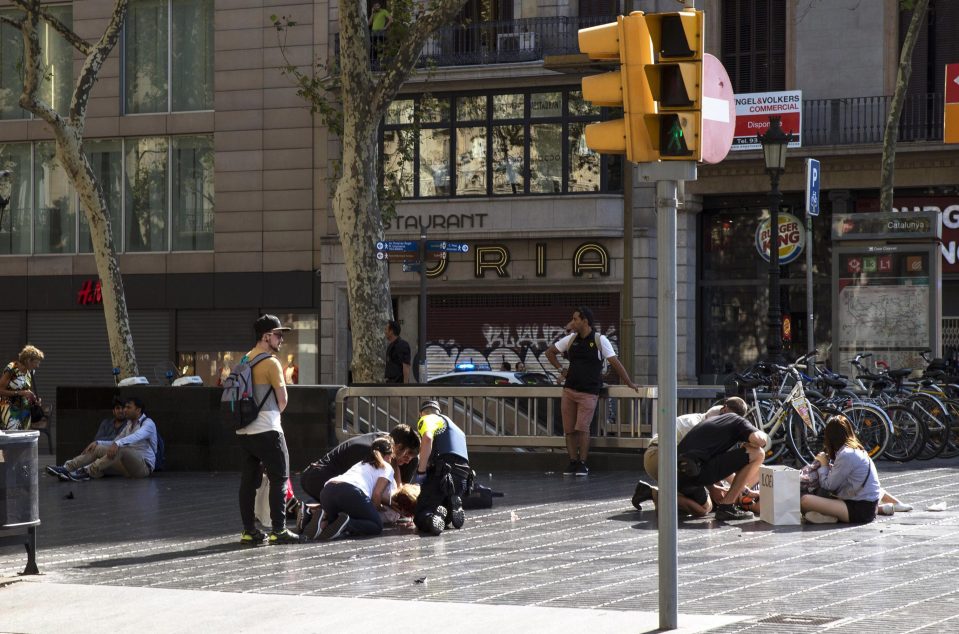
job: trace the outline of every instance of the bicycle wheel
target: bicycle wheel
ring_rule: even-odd
[[[786,434],[786,423],[780,424],[774,433],[770,433],[774,423],[773,416],[779,405],[779,401],[759,399],[747,415],[747,419],[758,428],[767,433],[769,437],[763,464],[773,464],[779,462],[788,449]]]
[[[952,458],[959,455],[959,400],[944,400],[943,402],[952,418],[953,422],[948,437],[948,442],[939,456],[943,458]]]
[[[896,404],[884,406],[886,413],[892,423],[893,433],[882,456],[888,459],[901,462],[907,462],[915,458],[922,449],[925,442],[926,428],[907,406]]]
[[[815,460],[817,454],[823,450],[823,433],[825,425],[825,419],[821,410],[810,402],[809,409],[809,419],[808,423],[795,410],[791,409],[787,427],[787,436],[791,450],[800,462],[809,463]]]
[[[944,450],[947,445],[953,422],[941,401],[926,394],[917,393],[909,396],[904,402],[926,427],[927,431],[925,443],[915,458],[919,460],[928,460],[936,457]]]
[[[854,403],[842,409],[841,413],[849,419],[856,433],[857,437],[870,457],[875,458],[881,455],[885,449],[892,433],[892,423],[886,413],[878,406],[862,403]]]

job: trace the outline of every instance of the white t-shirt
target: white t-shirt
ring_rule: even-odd
[[[677,445],[682,441],[686,434],[697,425],[703,421],[713,417],[718,416],[723,408],[723,405],[715,405],[705,413],[694,413],[682,415],[676,418],[676,423]],[[658,447],[658,434],[650,440],[649,448]]]
[[[603,360],[616,356],[616,353],[609,340],[605,335],[600,335],[600,347]],[[578,334],[574,332],[560,339],[554,345],[561,354],[567,351],[571,343]],[[590,337],[595,336],[592,333]]]
[[[358,462],[343,474],[330,479],[329,482],[341,482],[351,484],[361,490],[369,497],[371,497],[376,483],[379,478],[386,478],[388,482],[392,482],[394,477],[393,469],[391,465],[387,463],[383,468],[379,468],[364,462]]]

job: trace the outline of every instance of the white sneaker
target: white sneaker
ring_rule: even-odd
[[[908,512],[914,509],[912,505],[904,503],[895,503],[892,505],[896,513],[897,512]]]
[[[896,510],[895,505],[891,503],[886,503],[884,504],[879,504],[877,510],[878,515],[890,516],[894,514]]]
[[[815,511],[809,511],[804,514],[806,522],[816,524],[825,524],[836,523],[838,522],[838,518],[820,513]]]

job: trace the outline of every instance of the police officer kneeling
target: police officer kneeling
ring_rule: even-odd
[[[450,524],[458,530],[466,521],[461,499],[469,494],[473,480],[473,473],[469,465],[465,434],[453,422],[449,417],[440,413],[440,407],[437,401],[425,401],[421,406],[417,427],[421,440],[418,468],[414,481],[421,482],[421,491],[414,514],[414,524],[420,531],[437,536]]]

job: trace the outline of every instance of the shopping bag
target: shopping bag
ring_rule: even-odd
[[[799,470],[780,465],[760,467],[760,519],[767,523],[775,525],[801,525],[800,496],[800,474]]]
[[[261,479],[261,483],[256,492],[254,507],[254,513],[256,518],[263,527],[270,528],[272,527],[269,499],[269,479],[264,475]]]

